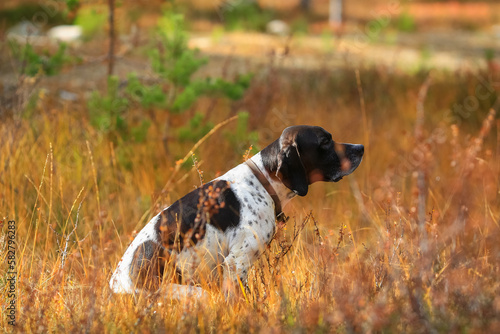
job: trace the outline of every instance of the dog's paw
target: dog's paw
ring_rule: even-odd
[[[236,279],[237,280],[226,279],[223,284],[223,293],[227,303],[229,304],[233,304],[239,301],[243,298],[243,294],[238,280]]]
[[[210,299],[210,294],[205,290],[199,287],[187,285],[174,284],[170,284],[165,288],[164,297],[175,300],[183,300],[187,299],[191,300],[206,301]]]

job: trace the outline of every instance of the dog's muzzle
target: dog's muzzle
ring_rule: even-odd
[[[343,157],[341,159],[347,160],[346,162],[348,167],[341,171],[336,175],[329,179],[334,182],[339,182],[343,177],[348,175],[352,173],[360,164],[362,160],[364,152],[364,146],[360,144],[342,144],[344,149],[343,153]]]

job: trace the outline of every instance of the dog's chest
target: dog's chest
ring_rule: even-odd
[[[177,267],[183,274],[184,278],[193,278],[197,276],[204,276],[212,274],[216,266],[221,264],[231,251],[236,252],[235,256],[254,257],[257,251],[259,255],[271,240],[275,231],[274,204],[271,197],[253,174],[244,165],[240,165],[213,181],[223,180],[228,182],[232,191],[239,203],[239,218],[237,224],[233,224],[223,230],[212,225],[208,225],[203,239],[192,247],[184,249],[177,254]]]
[[[274,202],[269,194],[257,178],[250,170],[248,166],[243,164],[234,168],[219,178],[225,180],[231,184],[231,188],[240,202],[240,214],[239,225],[225,232],[231,246],[240,241],[239,234],[247,236],[249,234],[257,235],[260,243],[267,244],[271,239],[275,230],[275,215]]]

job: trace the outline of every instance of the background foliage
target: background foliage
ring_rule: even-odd
[[[95,17],[81,45],[38,45],[21,43],[0,49],[2,71],[12,66],[3,82],[0,109],[0,218],[17,220],[17,326],[12,328],[2,316],[0,328],[14,332],[426,332],[500,332],[499,240],[500,234],[500,122],[496,113],[498,83],[495,48],[484,49],[476,59],[485,66],[447,70],[425,66],[425,51],[411,68],[373,64],[355,64],[352,57],[333,67],[341,40],[332,31],[319,32],[319,47],[311,48],[315,67],[288,59],[310,42],[304,35],[314,30],[317,17],[312,13],[289,18],[303,35],[253,62],[248,57],[214,55],[192,47],[193,37],[186,26],[200,22],[185,18],[204,17],[208,14],[169,8],[158,15],[148,38],[123,36],[117,47],[115,75],[107,77],[103,58],[108,46],[102,18]],[[280,225],[274,241],[252,270],[240,300],[228,305],[217,287],[200,284],[210,292],[210,300],[202,305],[192,300],[173,301],[164,295],[113,296],[108,286],[110,276],[129,243],[144,224],[160,210],[200,184],[200,170],[206,182],[220,175],[277,138],[285,127],[295,124],[317,124],[332,132],[335,140],[365,144],[366,155],[356,173],[335,184],[314,183],[307,197],[295,199],[284,211],[291,217],[286,225]],[[261,20],[233,28],[262,30],[270,12],[253,4],[227,15],[226,30],[242,16]],[[369,43],[385,43],[394,31],[417,34],[422,27],[416,17],[403,14]],[[2,305],[7,304],[6,245],[5,225],[0,236],[0,286]],[[147,9],[134,9],[134,15],[124,15],[118,3],[118,31],[127,19],[136,23]],[[79,10],[81,3],[72,1],[66,15],[85,18],[92,9]],[[209,36],[223,49],[229,33],[222,30]],[[200,142],[216,125],[228,119],[232,120]],[[367,53],[379,50],[367,43]],[[254,32],[242,36],[251,41]]]

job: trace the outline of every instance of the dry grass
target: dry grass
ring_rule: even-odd
[[[109,276],[136,232],[158,211],[200,183],[196,170],[179,169],[173,181],[164,188],[176,169],[175,161],[188,154],[191,144],[172,143],[168,155],[161,147],[161,125],[151,127],[147,142],[127,146],[128,167],[120,163],[115,145],[91,127],[82,105],[61,104],[49,96],[39,100],[33,116],[27,119],[17,115],[0,123],[0,215],[17,222],[17,327],[11,327],[2,316],[0,326],[8,331],[29,332],[322,332],[500,332],[499,234],[499,185],[500,123],[483,106],[458,126],[452,127],[441,111],[473,94],[478,81],[471,75],[435,75],[427,94],[417,94],[426,76],[410,76],[381,69],[359,71],[358,79],[352,70],[319,73],[283,72],[270,68],[257,78],[240,107],[250,111],[263,146],[278,135],[285,125],[305,123],[321,125],[332,132],[337,140],[366,144],[366,157],[356,173],[337,184],[315,184],[306,198],[297,199],[285,210],[291,217],[251,273],[242,299],[229,306],[218,291],[211,290],[211,300],[203,306],[192,301],[174,302],[163,296],[113,296],[108,287]],[[232,123],[209,138],[196,152],[205,181],[243,160],[225,140],[224,131],[235,127]],[[220,121],[231,115],[229,106],[219,105],[214,121]],[[414,135],[417,103],[422,110],[418,135]],[[0,287],[5,292],[5,274],[1,274]],[[5,265],[6,248],[2,247],[0,258]],[[418,211],[424,207],[423,222]],[[9,301],[2,292],[2,304]]]

